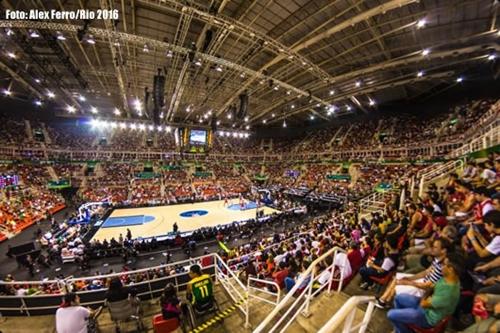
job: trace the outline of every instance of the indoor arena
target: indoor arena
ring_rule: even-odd
[[[119,332],[184,333],[500,333],[500,0],[0,0],[0,333],[115,333]]]

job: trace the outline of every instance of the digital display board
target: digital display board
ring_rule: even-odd
[[[4,188],[10,186],[17,186],[19,182],[19,178],[18,175],[0,175],[0,188]]]
[[[205,130],[190,130],[189,143],[191,145],[206,145],[207,141],[207,131]]]

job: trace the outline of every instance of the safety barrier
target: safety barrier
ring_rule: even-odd
[[[309,308],[311,300],[322,291],[326,288],[330,294],[333,281],[338,281],[337,293],[342,289],[342,283],[344,278],[342,269],[340,269],[340,277],[337,279],[334,278],[336,258],[338,252],[345,253],[344,249],[338,247],[334,247],[312,262],[310,266],[303,272],[298,280],[293,287],[271,312],[258,326],[253,332],[256,333],[262,332],[271,333],[277,331],[284,332],[301,312],[304,316],[309,316]],[[329,257],[332,258],[332,264],[325,269],[321,274],[316,275],[317,269],[322,262]],[[322,284],[317,290],[313,287],[318,283],[319,277],[325,272],[330,272],[328,283]],[[295,301],[290,305],[293,297],[295,297]],[[286,313],[282,314],[280,313],[286,309]]]
[[[464,163],[463,160],[452,160],[443,164],[435,165],[428,169],[424,171],[425,173],[420,174],[419,192],[418,193],[419,197],[422,196],[426,185],[439,179],[450,174],[451,173],[463,168]]]
[[[61,304],[63,295],[66,290],[71,290],[71,286],[78,281],[89,281],[91,285],[93,280],[117,277],[122,277],[126,275],[145,274],[145,280],[133,284],[134,289],[138,292],[138,297],[142,300],[152,299],[160,296],[164,288],[168,283],[172,283],[176,286],[178,291],[184,291],[190,279],[187,271],[182,272],[171,275],[153,279],[152,271],[165,268],[173,268],[172,264],[168,265],[161,265],[137,270],[104,275],[76,278],[71,277],[63,280],[31,281],[16,281],[8,282],[0,281],[0,285],[4,285],[39,286],[44,285],[57,286],[58,293],[48,294],[24,296],[0,296],[0,312],[4,316],[21,316],[25,315],[30,316],[54,314],[57,309]],[[80,296],[81,304],[92,308],[96,308],[104,304],[107,290],[105,287],[101,289],[93,290],[77,291],[76,293]],[[213,263],[202,268],[203,272],[216,277],[219,269],[219,265],[222,260],[217,254],[211,254]],[[188,266],[192,264],[200,262],[204,256],[182,261],[176,262],[175,266],[182,265]]]
[[[276,306],[280,302],[281,292],[279,285],[273,281],[265,280],[252,277],[249,277],[247,283],[248,299],[246,303],[246,312],[245,327],[249,329],[250,323],[250,299],[254,298],[260,301],[268,303]],[[257,284],[266,285],[272,287],[277,292],[273,292],[264,287],[265,288],[258,288],[254,286]],[[258,295],[257,293],[264,293],[271,296],[271,299],[267,299]],[[276,301],[271,300],[276,298]]]
[[[349,333],[353,332],[364,333],[367,327],[373,313],[375,297],[371,296],[354,296],[349,298],[349,299],[335,314],[317,333],[325,333],[336,332]],[[354,326],[353,324],[356,313],[357,306],[368,303],[362,322]]]

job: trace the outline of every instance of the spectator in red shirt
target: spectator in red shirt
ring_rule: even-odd
[[[278,270],[275,271],[272,275],[273,280],[279,285],[280,289],[284,289],[285,285],[284,281],[287,276],[289,275],[289,271],[285,262],[281,261],[278,266]]]

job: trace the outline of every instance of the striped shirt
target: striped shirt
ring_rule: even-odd
[[[442,265],[440,261],[436,258],[434,258],[431,264],[431,269],[429,273],[423,278],[424,282],[428,282],[429,281],[435,284],[438,280],[442,278],[443,274],[442,273]]]

